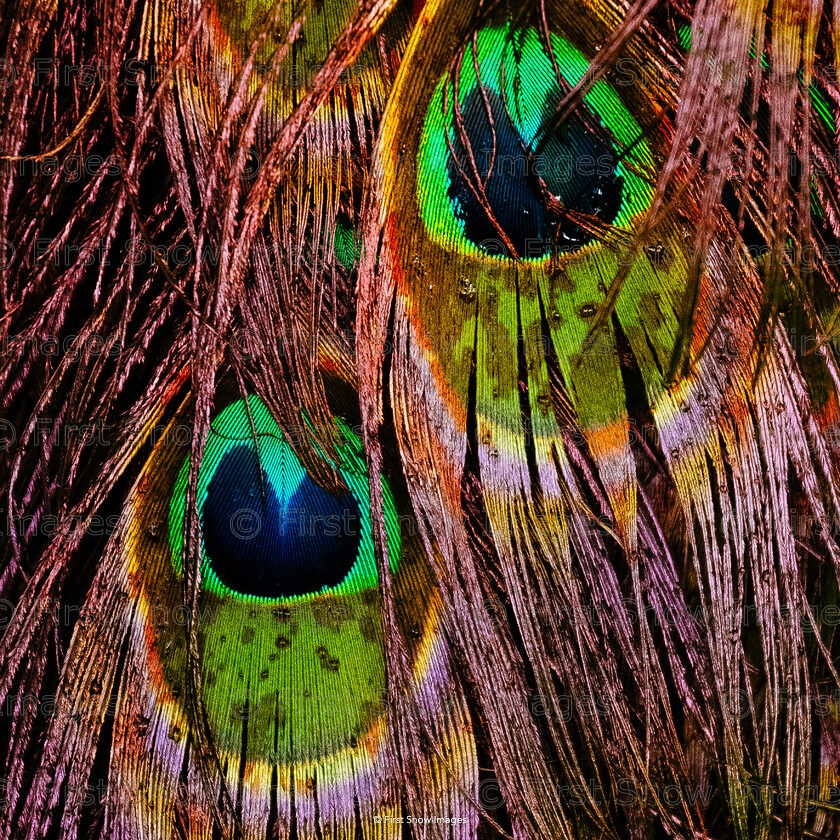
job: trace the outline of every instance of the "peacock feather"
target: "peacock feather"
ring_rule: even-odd
[[[0,368],[3,534],[0,574],[0,838],[312,838],[777,839],[840,837],[840,679],[837,668],[840,562],[838,295],[840,47],[836,4],[748,0],[427,0],[143,0],[5,0],[0,17],[0,159]]]

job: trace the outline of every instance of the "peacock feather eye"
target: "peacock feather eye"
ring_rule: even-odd
[[[520,416],[525,365],[531,423],[545,423],[547,464],[555,418],[552,381],[561,380],[578,423],[604,432],[591,445],[610,453],[623,450],[625,408],[619,367],[613,358],[614,323],[594,327],[611,285],[624,273],[612,311],[646,373],[668,368],[678,327],[676,316],[687,276],[682,221],[672,212],[658,227],[656,239],[640,250],[632,245],[650,207],[668,127],[662,99],[638,87],[614,86],[603,77],[587,87],[581,101],[560,121],[557,108],[573,88],[588,77],[596,37],[585,23],[592,17],[582,8],[579,15],[558,15],[556,31],[512,23],[499,14],[472,36],[469,21],[450,16],[440,24],[461,53],[445,59],[433,49],[415,54],[428,70],[424,78],[404,77],[399,92],[400,107],[391,110],[383,125],[381,193],[389,263],[393,268],[398,310],[440,387],[447,414],[460,435],[468,429],[467,413],[474,409],[479,451],[504,484],[505,468],[520,459]]]
[[[343,424],[339,424],[342,441],[338,448],[342,463],[335,465],[347,488],[337,497],[318,486],[307,473],[261,399],[250,396],[247,407],[243,398],[224,409],[212,424],[199,472],[197,496],[203,546],[202,583],[211,593],[270,601],[322,593],[343,594],[376,586],[377,577],[369,511],[368,482],[360,439]],[[186,458],[171,496],[169,519],[169,536],[175,568],[180,574],[186,496],[190,459]],[[393,499],[386,484],[386,527],[393,572],[399,555],[400,539]]]
[[[570,89],[586,75],[589,65],[582,53],[563,37],[551,34],[549,50],[535,28],[511,30],[510,24],[482,29],[455,72],[440,79],[430,101],[423,125],[418,158],[418,202],[429,236],[436,242],[469,254],[510,256],[508,242],[519,258],[539,260],[551,254],[579,251],[595,237],[570,218],[568,213],[585,215],[602,224],[624,228],[648,206],[653,189],[638,173],[651,166],[651,154],[638,124],[609,83],[598,81],[584,97],[584,105],[557,129],[543,135],[564,95],[557,72]]]
[[[318,837],[318,813],[351,836],[359,813],[367,825],[373,814],[395,816],[401,805],[394,795],[392,758],[386,748],[389,703],[381,597],[371,529],[369,477],[361,441],[348,420],[336,419],[332,465],[344,489],[329,494],[312,480],[264,402],[254,394],[242,399],[224,382],[217,397],[222,408],[212,420],[198,473],[196,506],[201,544],[201,585],[193,618],[198,652],[199,699],[230,790],[240,790],[246,837],[265,836],[265,816],[275,807],[280,822],[298,819],[298,837]],[[190,412],[187,403],[154,447],[130,513],[126,546],[127,571],[137,598],[137,661],[151,676],[145,692],[136,702],[155,725],[128,733],[134,751],[159,768],[161,777],[174,784],[193,743],[186,701],[190,662],[185,636],[188,613],[183,603],[185,500],[191,458],[178,434]],[[439,623],[440,599],[403,495],[382,475],[385,528],[397,620],[406,635],[416,691],[430,694],[429,715],[444,715],[446,695],[438,688],[449,668]],[[339,375],[329,374],[337,415],[354,419],[352,396],[340,397],[345,384]],[[138,802],[138,818],[151,824],[165,817],[166,801]],[[142,785],[142,767],[126,770],[134,785]]]

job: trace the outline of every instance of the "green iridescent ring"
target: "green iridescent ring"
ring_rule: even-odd
[[[349,491],[343,502],[330,496],[313,483],[262,400],[252,395],[249,400],[256,438],[256,444],[243,398],[221,411],[211,425],[198,478],[197,500],[202,526],[202,586],[220,597],[231,595],[260,602],[279,602],[328,594],[345,595],[377,587],[378,577],[371,528],[368,479],[361,440],[342,421],[338,421],[340,463],[335,465]],[[175,573],[181,575],[185,504],[190,461],[188,456],[180,468],[169,506],[169,540]],[[399,524],[391,491],[383,478],[384,513],[391,569],[396,572],[400,550]],[[249,581],[248,574],[262,573],[270,579]],[[302,591],[302,580],[314,582],[311,590]],[[220,571],[224,560],[228,572]]]
[[[494,141],[503,149],[505,123],[519,134],[516,143],[531,148],[559,95],[552,59],[537,31],[532,28],[511,35],[509,25],[485,28],[478,33],[476,47],[477,63],[469,49],[461,63],[458,80],[461,110],[469,106],[470,97],[480,97],[472,115],[475,137],[480,135],[489,101],[495,108]],[[463,205],[465,192],[453,196],[453,148],[461,141],[454,122],[454,86],[447,76],[438,82],[426,114],[420,140],[417,173],[417,192],[419,209],[430,239],[440,246],[473,257],[489,255],[468,233],[469,217]],[[610,84],[598,80],[583,98],[586,106],[604,127],[614,164],[611,174],[613,185],[619,185],[616,205],[606,221],[625,230],[648,208],[654,189],[637,172],[652,169],[652,154],[640,128]],[[585,57],[564,38],[551,34],[551,46],[560,72],[570,87],[578,84],[590,66]],[[573,153],[593,141],[585,139],[581,130],[562,148]],[[502,173],[499,188],[508,196],[516,189],[509,175]],[[479,168],[489,156],[487,146],[472,152]],[[547,254],[524,257],[539,263]],[[480,174],[487,176],[493,168],[486,165]],[[486,220],[486,213],[477,209],[475,213]],[[478,64],[481,87],[474,67]],[[516,79],[527,80],[527,84],[518,84]],[[565,197],[573,196],[568,188]]]

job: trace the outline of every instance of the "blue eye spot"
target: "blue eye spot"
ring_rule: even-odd
[[[527,152],[528,142],[514,125],[502,98],[493,90],[474,87],[465,98],[461,108],[463,131],[452,129],[452,154],[446,164],[450,182],[448,195],[455,217],[463,223],[463,235],[477,246],[499,240],[499,233],[479,199],[477,177],[493,215],[520,257],[532,258],[545,256],[554,247],[558,252],[575,251],[590,242],[593,236],[563,215],[566,209],[587,214],[609,225],[614,221],[621,207],[624,180],[617,172],[618,158],[610,142],[597,136],[576,116],[571,116],[551,137],[537,158]],[[546,100],[543,118],[548,123],[554,111],[549,105],[559,100],[560,92],[555,88]]]
[[[221,460],[208,486],[201,517],[205,551],[214,571],[224,585],[243,594],[273,598],[295,596],[337,585],[347,576],[357,557],[361,536],[361,521],[358,503],[350,494],[334,497],[316,485],[306,473],[299,477],[299,482],[285,498],[279,496],[253,448],[242,445],[229,450]]]
[[[336,455],[332,463],[341,488],[336,495],[318,485],[310,476],[262,400],[255,396],[239,400],[223,409],[212,423],[198,473],[196,504],[201,534],[201,588],[213,595],[276,602],[330,595],[337,596],[374,589],[379,583],[370,512],[369,481],[361,439],[341,420],[336,421]],[[169,510],[169,540],[173,566],[180,576],[183,572],[183,552],[190,457],[182,462],[171,496]],[[393,497],[385,479],[380,477],[383,495],[386,537],[392,573],[398,568],[401,542],[399,524]]]
[[[486,27],[477,33],[473,56],[461,61],[456,74],[448,71],[440,78],[426,110],[418,151],[416,178],[417,205],[429,240],[444,250],[474,257],[542,262],[559,254],[597,247],[607,236],[606,228],[631,230],[650,204],[654,166],[650,147],[641,129],[614,88],[604,80],[595,81],[575,110],[558,125],[554,119],[567,90],[582,81],[590,68],[587,58],[563,36],[551,33],[547,39],[535,29],[513,30],[506,25]],[[399,161],[395,161],[394,177],[401,171]]]

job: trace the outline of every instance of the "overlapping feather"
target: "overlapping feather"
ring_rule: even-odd
[[[830,255],[837,233],[836,83],[817,66],[834,55],[835,10],[814,2],[584,3],[430,3],[418,20],[392,88],[411,15],[394,3],[196,4],[157,2],[21,4],[1,24],[5,59],[20,75],[4,91],[1,235],[12,257],[2,269],[4,359],[0,380],[9,429],[2,595],[14,608],[2,639],[6,781],[2,836],[395,836],[404,830],[384,816],[460,816],[463,824],[415,826],[415,834],[474,837],[479,830],[523,837],[759,837],[836,835],[836,702],[822,703],[837,684],[830,608],[837,592],[837,366],[832,337],[838,284]],[[310,760],[249,710],[221,728],[201,689],[211,661],[202,649],[198,465],[222,394],[259,392],[309,473],[325,488],[338,488],[334,415],[357,366],[379,568],[382,630],[378,636],[390,703],[382,742],[367,768],[348,758]],[[574,217],[592,236],[583,254],[502,262],[435,243],[421,212],[423,122],[438,83],[472,62],[481,30],[533,32],[548,56],[554,35],[564,37],[590,64],[585,77],[563,80],[552,127],[580,114],[589,94],[620,79],[621,58],[643,73],[642,84],[616,89],[651,153],[620,150],[647,192],[622,222]],[[157,537],[167,489],[187,453],[160,434],[184,422],[192,428],[184,576],[174,582]],[[419,530],[411,576],[392,574],[380,475],[404,483]],[[162,630],[158,642],[179,646],[180,692],[165,679],[148,607],[187,607],[185,628]],[[73,182],[62,167],[24,178],[19,167],[69,152],[89,157],[104,149],[116,165]],[[52,57],[104,67],[100,82],[30,84],[27,68]],[[361,187],[368,194],[358,308],[352,267],[336,256],[336,238],[358,227]],[[136,84],[134,57],[155,63],[161,84]],[[78,352],[44,352],[44,337],[72,335]],[[53,692],[59,705],[50,718],[24,699]],[[309,85],[275,84],[302,64]],[[83,793],[103,779],[108,789],[93,808]],[[691,20],[691,48],[685,56],[678,28]],[[67,621],[64,606],[77,602],[87,619]],[[430,617],[415,639],[410,619],[422,610]],[[733,149],[745,166],[734,177]]]

